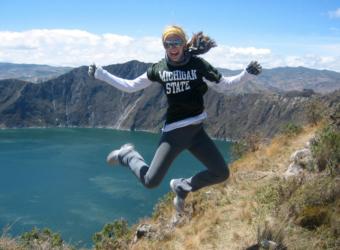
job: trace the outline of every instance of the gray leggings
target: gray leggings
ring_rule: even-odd
[[[221,154],[218,150],[213,142],[206,133],[202,124],[197,124],[184,127],[167,132],[163,132],[159,145],[150,166],[146,164],[142,156],[135,150],[128,153],[120,158],[121,163],[131,169],[132,171],[145,187],[149,188],[153,188],[159,185],[167,172],[171,164],[174,160],[183,150],[187,149],[208,168],[187,179],[181,179],[180,188],[183,192],[182,195],[185,196],[189,192],[195,191],[203,187],[222,182],[228,178],[229,174],[229,169]]]

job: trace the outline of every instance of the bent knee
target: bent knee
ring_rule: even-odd
[[[222,182],[228,179],[230,174],[229,168],[228,165],[225,165],[217,174],[217,178],[219,182]]]
[[[160,181],[151,179],[146,179],[144,183],[143,183],[145,187],[150,189],[158,187],[160,185]]]
[[[230,174],[230,173],[228,165],[226,165],[224,169],[223,174],[222,173],[223,180],[227,180],[229,178]]]

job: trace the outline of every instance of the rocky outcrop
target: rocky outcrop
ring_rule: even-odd
[[[303,172],[304,169],[309,170],[313,170],[314,162],[310,148],[308,147],[295,151],[291,156],[290,162],[291,160],[291,162],[287,170],[284,174],[284,177],[287,178],[289,177],[298,175]]]
[[[316,161],[313,156],[311,146],[315,141],[315,138],[313,137],[306,143],[305,147],[294,152],[293,153],[290,158],[290,163],[287,169],[283,175],[286,179],[290,177],[297,176],[305,171],[320,171],[322,170],[318,168]]]

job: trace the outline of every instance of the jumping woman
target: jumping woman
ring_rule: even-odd
[[[111,165],[122,165],[129,168],[145,187],[150,188],[158,187],[175,158],[184,150],[187,150],[205,165],[206,169],[189,178],[171,179],[170,184],[171,189],[175,194],[174,205],[178,214],[183,214],[184,210],[185,199],[189,192],[193,192],[205,187],[225,181],[229,175],[228,165],[214,143],[205,132],[202,123],[207,117],[204,107],[203,97],[209,87],[219,92],[224,92],[231,85],[237,84],[250,79],[261,72],[262,68],[256,61],[250,63],[240,74],[230,77],[222,76],[219,71],[198,55],[208,52],[211,48],[216,46],[215,42],[201,32],[193,35],[192,39],[188,42],[186,34],[180,26],[168,26],[162,34],[162,41],[165,51],[165,57],[157,63],[151,65],[145,73],[133,80],[122,79],[111,74],[102,68],[94,64],[89,66],[89,73],[90,77],[103,81],[125,92],[133,92],[141,90],[153,84],[161,84],[167,97],[168,105],[165,122],[158,147],[151,163],[147,164],[143,158],[134,148],[133,144],[125,144],[120,148],[112,151],[107,157],[107,163]]]

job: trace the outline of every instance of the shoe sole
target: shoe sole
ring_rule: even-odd
[[[107,164],[113,166],[118,164],[119,162],[118,158],[114,156],[110,157],[112,155],[118,154],[118,152],[120,149],[112,151],[109,155],[108,155],[106,160]]]
[[[182,199],[180,198],[179,198],[175,190],[174,181],[175,180],[171,180],[170,183],[170,187],[172,191],[173,192],[174,192],[176,196],[174,197],[173,201],[173,205],[174,205],[177,212],[177,213],[182,214],[184,213],[184,208],[182,209],[177,209],[179,208],[178,204],[178,202],[179,204],[178,199]]]
[[[174,192],[177,196],[175,189],[174,182],[173,178],[170,182],[170,187],[173,193]]]
[[[121,152],[119,151],[130,151],[134,149],[134,146],[133,145],[129,145],[124,148],[121,148],[113,151],[108,155],[106,160],[107,164],[112,166],[117,165],[120,163],[118,157],[119,153]],[[112,155],[112,157],[109,156]],[[117,156],[113,156],[116,155],[117,155]]]

